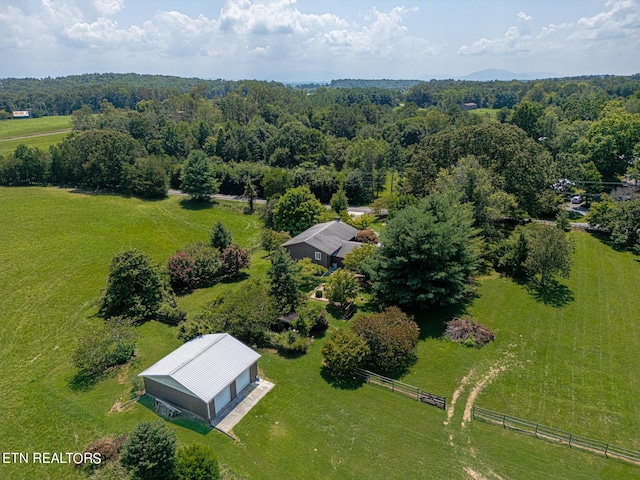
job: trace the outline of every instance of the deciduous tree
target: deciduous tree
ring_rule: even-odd
[[[420,331],[418,325],[397,307],[390,307],[382,312],[374,314],[368,317],[357,317],[352,324],[352,330],[366,341],[369,348],[366,364],[373,370],[383,373],[399,373],[408,367],[414,359]]]
[[[570,273],[572,261],[572,254],[574,249],[573,244],[562,230],[554,226],[537,224],[527,226],[528,233],[527,238],[527,243],[528,253],[525,265],[530,275],[535,276],[539,279],[539,283],[543,287],[556,275],[563,277],[568,277]]]
[[[100,301],[100,315],[106,318],[117,316],[123,316],[138,321],[147,320],[155,315],[165,299],[166,293],[166,286],[159,270],[148,255],[138,250],[132,249],[121,253],[115,256],[109,268],[109,275],[106,289]]]
[[[330,331],[329,337],[325,342],[322,348],[322,354],[326,368],[335,376],[344,376],[352,373],[358,368],[362,367],[370,351],[366,340],[349,329],[343,328],[336,328]]]
[[[322,205],[310,191],[308,188],[303,186],[288,190],[278,201],[273,210],[273,225],[275,230],[287,231],[294,236],[309,228],[318,222],[320,216],[325,210]]]

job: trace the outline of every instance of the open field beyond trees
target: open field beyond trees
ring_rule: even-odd
[[[374,478],[640,478],[640,468],[531,438],[462,418],[474,399],[476,405],[640,451],[640,329],[636,315],[640,308],[640,265],[631,253],[614,251],[602,241],[585,233],[573,233],[577,248],[571,278],[545,294],[498,276],[482,277],[478,293],[466,312],[496,332],[496,341],[479,351],[441,340],[441,322],[462,313],[461,308],[429,313],[418,319],[422,330],[417,362],[402,381],[447,398],[449,411],[443,411],[359,382],[339,386],[323,373],[320,354],[323,338],[317,338],[306,355],[291,360],[266,351],[259,363],[261,375],[277,385],[234,429],[238,443],[218,432],[173,423],[180,444],[201,443],[214,447],[224,465],[241,478],[261,479]],[[252,250],[251,278],[264,278],[269,263],[259,246],[261,224],[257,216],[244,215],[239,204],[199,208],[179,197],[148,201],[112,195],[91,195],[59,188],[0,188],[0,208],[3,220],[0,232],[0,390],[2,394],[0,449],[4,452],[76,452],[100,437],[132,430],[141,420],[155,420],[158,416],[139,402],[119,412],[111,411],[116,403],[130,400],[135,375],[180,345],[175,329],[153,321],[139,327],[138,353],[134,363],[87,390],[74,388],[71,356],[79,336],[103,322],[94,316],[100,291],[105,286],[109,263],[115,254],[129,248],[140,248],[162,265],[180,247],[192,241],[208,239],[208,231],[217,220],[224,222],[240,245]],[[0,479],[86,478],[68,465],[0,464]],[[243,286],[241,282],[220,284],[180,299],[191,316],[214,296]]]
[[[59,143],[68,134],[71,129],[71,116],[50,116],[47,117],[0,121],[0,155],[8,155],[13,153],[19,144],[23,144],[33,148],[37,147],[47,152],[49,146]]]

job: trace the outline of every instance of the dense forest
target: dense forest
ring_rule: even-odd
[[[285,193],[290,187],[306,186],[325,204],[341,189],[351,205],[372,204],[392,210],[430,194],[442,181],[443,176],[460,174],[462,160],[487,174],[492,186],[512,199],[502,204],[500,215],[554,215],[566,195],[576,192],[599,196],[611,184],[638,177],[636,159],[640,150],[640,77],[599,76],[531,81],[486,82],[435,80],[428,82],[383,80],[377,81],[340,80],[309,90],[273,82],[208,80],[132,74],[89,74],[52,79],[4,79],[0,81],[0,111],[31,109],[34,116],[73,114],[73,131],[63,142],[47,151],[21,146],[9,157],[0,158],[0,183],[7,185],[51,184],[117,190],[140,196],[164,196],[169,186],[180,189],[187,166],[203,165],[215,181],[209,182],[212,192],[243,194],[249,183],[259,196],[268,198]],[[467,102],[487,110],[477,112],[460,108]]]

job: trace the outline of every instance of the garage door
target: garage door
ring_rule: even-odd
[[[236,392],[239,393],[250,383],[250,369],[246,369],[236,380]]]
[[[216,415],[221,411],[224,406],[228,404],[231,400],[231,395],[230,386],[228,386],[215,397],[214,400],[215,411]]]

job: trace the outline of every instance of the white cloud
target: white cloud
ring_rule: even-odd
[[[611,55],[619,51],[626,51],[630,45],[637,45],[640,40],[640,7],[636,0],[608,0],[604,6],[606,10],[590,17],[582,17],[573,22],[567,22],[560,24],[550,24],[541,28],[537,34],[533,31],[532,17],[522,12],[517,14],[518,25],[510,27],[503,37],[492,39],[482,38],[459,48],[458,55],[503,55],[518,54],[524,51],[529,51],[535,55],[544,55],[553,52],[564,52],[565,56],[576,55],[588,51],[592,54],[596,51]]]
[[[557,64],[562,65],[567,56],[578,58],[583,51],[604,62],[638,65],[637,53],[640,49],[640,0],[611,0],[604,4],[601,13],[561,23],[536,26],[537,11],[519,11],[501,37],[481,37],[458,47],[442,33],[438,45],[429,40],[431,24],[439,21],[434,9],[425,4],[425,12],[401,6],[377,9],[371,0],[349,3],[350,17],[320,10],[322,2],[315,2],[313,14],[295,0],[224,0],[224,5],[212,15],[209,1],[201,7],[206,14],[189,15],[180,9],[181,2],[175,1],[176,11],[154,11],[150,0],[3,0],[9,4],[0,10],[0,56],[3,60],[4,75],[41,76],[89,71],[136,71],[186,75],[236,77],[285,78],[286,72],[323,71],[338,75],[385,76],[389,77],[416,76],[427,73],[456,73],[476,67],[485,68],[496,59],[524,63],[535,57],[547,59],[554,52]],[[488,20],[478,17],[471,26],[479,32]],[[472,27],[461,25],[450,26],[456,34]],[[131,25],[130,11],[136,19]],[[415,5],[417,0],[405,0]]]

